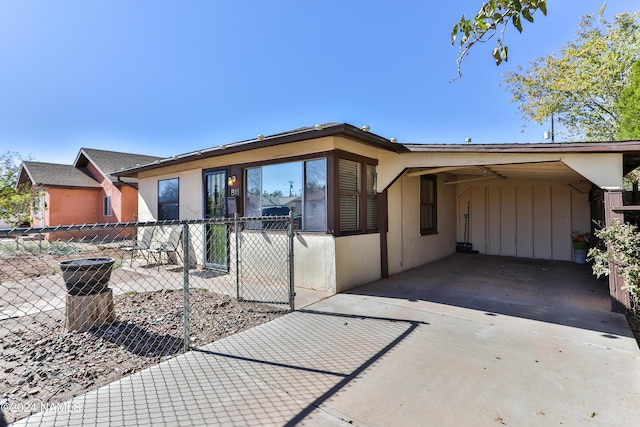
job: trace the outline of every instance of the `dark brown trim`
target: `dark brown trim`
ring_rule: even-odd
[[[379,232],[379,230],[367,230],[366,225],[366,204],[367,200],[366,185],[366,165],[370,165],[377,166],[378,162],[377,159],[370,158],[341,150],[335,150],[335,156],[333,159],[333,165],[332,169],[334,175],[331,189],[333,193],[332,199],[333,201],[333,210],[327,212],[331,212],[333,219],[333,233],[335,237],[367,234],[374,234]],[[341,231],[339,217],[339,173],[339,159],[350,160],[361,164],[360,177],[361,186],[359,202],[359,226],[358,230],[352,231]]]
[[[640,153],[640,141],[614,141],[610,142],[585,142],[563,143],[528,143],[506,144],[472,144],[468,145],[458,144],[403,144],[411,152],[443,152],[447,153],[460,152],[485,153],[495,152],[512,153],[555,153],[562,152],[585,153],[610,153],[614,152],[623,153]]]
[[[230,165],[228,171],[228,177],[236,176],[237,182],[232,186],[227,186],[227,197],[235,197],[236,201],[236,205],[238,216],[244,216],[245,214],[244,208],[245,194],[244,182],[245,182],[244,168],[240,165]],[[233,215],[227,212],[228,216],[232,217]]]
[[[335,152],[330,152],[327,156],[327,229],[327,233],[335,235],[338,223],[336,214],[337,212],[338,201],[337,188],[337,160]]]
[[[238,213],[243,216],[247,214],[244,210],[244,202],[246,190],[244,184],[247,169],[286,163],[303,162],[311,160],[326,159],[327,165],[327,212],[330,212],[331,199],[330,196],[331,186],[330,166],[335,152],[332,150],[288,157],[252,162],[240,163],[229,166],[230,176],[235,174],[238,180],[234,187],[239,189],[240,195],[236,196]],[[327,214],[327,228],[326,232],[331,233],[333,229],[333,225],[330,216]],[[319,233],[319,231],[313,231],[297,230],[297,232]],[[305,172],[303,167],[303,183],[307,181],[304,175]],[[228,196],[230,196],[230,191],[227,192]]]
[[[426,174],[424,175],[420,175],[419,187],[420,191],[419,197],[420,209],[420,234],[421,236],[437,234],[438,232],[438,197],[438,179],[437,175],[430,175]],[[433,223],[433,227],[428,229],[422,227],[422,203],[423,205],[422,196],[422,186],[423,180],[433,181],[434,185],[434,194],[433,196],[434,200]]]
[[[243,169],[271,165],[286,163],[291,163],[299,161],[304,161],[323,158],[328,158],[329,155],[335,151],[332,150],[330,151],[326,151],[294,156],[267,160],[243,163],[238,163],[233,165]]]
[[[382,193],[378,193],[377,198],[378,220],[378,227],[380,235],[380,254],[381,278],[389,278],[388,257],[388,235],[387,237],[388,229],[388,193],[386,189]]]

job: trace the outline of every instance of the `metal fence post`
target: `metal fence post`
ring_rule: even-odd
[[[239,245],[239,230],[237,217],[237,213],[234,213],[234,225],[235,243],[236,265],[236,299],[240,301],[240,276],[239,271],[240,265],[239,258],[240,260]]]
[[[288,245],[289,247],[288,251],[289,273],[289,291],[290,307],[291,311],[295,311],[295,299],[294,276],[294,220],[293,213],[292,209],[289,213]]]
[[[185,352],[190,350],[189,308],[189,225],[185,223],[182,227],[183,229],[183,303],[184,304],[183,311],[183,348]]]

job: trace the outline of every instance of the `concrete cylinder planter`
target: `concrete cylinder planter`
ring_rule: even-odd
[[[80,259],[63,261],[59,263],[62,275],[66,285],[67,291],[70,295],[79,296],[95,295],[109,290],[108,285],[113,265],[115,261],[113,258],[87,258],[85,259]]]

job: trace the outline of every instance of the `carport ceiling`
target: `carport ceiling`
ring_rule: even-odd
[[[489,165],[473,165],[469,166],[465,165],[427,168],[411,168],[405,173],[410,176],[414,176],[430,174],[446,173],[470,179],[488,178],[499,178],[519,180],[548,180],[570,182],[586,182],[586,179],[565,164],[559,161],[552,162],[524,163]]]

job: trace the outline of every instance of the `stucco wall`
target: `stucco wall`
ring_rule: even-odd
[[[45,221],[48,226],[94,223],[99,222],[102,217],[102,189],[75,189],[53,188],[46,188],[47,196],[45,197],[48,208],[45,213]]]
[[[179,178],[179,219],[203,219],[203,198],[202,169],[189,170],[160,175],[140,180],[138,186],[138,209],[139,221],[153,221],[157,219],[158,185],[159,180]]]
[[[135,221],[137,217],[138,213],[137,205],[138,203],[138,194],[136,189],[129,186],[125,185],[120,187],[120,194],[121,202],[120,208],[118,211],[118,221],[123,222]]]
[[[455,186],[443,184],[444,178],[440,174],[437,184],[438,209],[437,214],[437,224],[438,234],[420,236],[420,178],[403,176],[396,181],[388,190],[389,231],[387,236],[388,248],[389,274],[392,274],[413,268],[443,257],[455,252],[456,234],[456,224],[455,220],[456,202]]]
[[[102,188],[100,196],[96,206],[98,214],[96,222],[105,223],[113,223],[127,220],[122,219],[122,196],[120,190],[115,186],[113,184],[111,180],[104,177],[101,172],[97,169],[93,163],[88,163],[86,167],[90,173],[100,184]],[[112,215],[104,215],[103,209],[104,197],[111,197],[111,201]]]
[[[324,234],[301,233],[297,233],[294,239],[294,285],[298,287],[326,292],[336,292],[336,240],[333,236]]]
[[[336,292],[342,292],[355,287],[372,281],[377,280],[381,277],[380,262],[380,235],[376,233],[359,235],[339,237],[335,239],[336,255],[335,253],[336,271]]]
[[[510,180],[493,181],[495,182],[462,184],[458,188],[459,199],[458,206],[458,241],[464,241],[464,215],[469,208],[469,239],[473,245],[473,249],[485,254],[559,260],[573,260],[573,249],[571,239],[573,231],[582,233],[590,231],[590,208],[588,195],[590,184],[586,183],[531,182]]]

